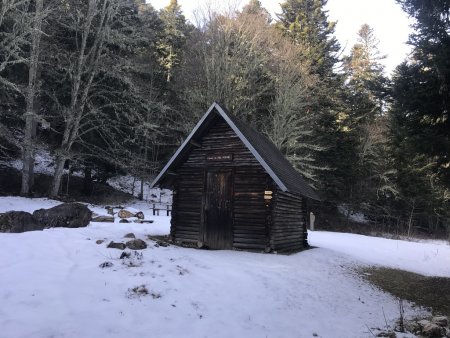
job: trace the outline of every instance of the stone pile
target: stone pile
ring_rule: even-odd
[[[49,209],[41,209],[37,210],[31,214],[27,212],[19,211],[10,211],[0,214],[0,232],[7,233],[19,233],[29,231],[43,230],[44,228],[59,227],[74,228],[85,227],[89,224],[92,214],[88,207],[80,203],[64,203]]]
[[[450,338],[450,332],[449,321],[448,317],[444,316],[435,316],[429,319],[424,319],[416,321],[410,321],[405,324],[405,328],[412,333],[416,334],[420,337],[441,338]]]

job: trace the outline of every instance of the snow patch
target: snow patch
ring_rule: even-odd
[[[118,190],[131,194],[137,198],[141,192],[141,180],[129,175],[124,176],[118,176],[111,178],[107,180],[107,184]],[[167,189],[150,188],[150,182],[144,182],[143,193],[143,200],[156,204],[159,206],[172,205],[172,191]]]
[[[35,163],[34,172],[40,174],[53,175],[54,171],[54,156],[52,156],[48,150],[44,149],[39,149],[35,151]],[[0,161],[0,164],[21,171],[23,166],[21,159],[16,159],[14,160],[4,161]]]
[[[397,240],[353,234],[316,231],[308,232],[309,243],[313,246],[332,250],[340,254],[348,255],[354,259],[371,264],[379,265],[413,272],[428,276],[450,277],[450,245],[442,241],[413,242],[402,240]]]
[[[154,224],[91,223],[87,228],[71,229],[59,228],[16,234],[0,234],[0,324],[2,337],[147,337],[234,337],[373,337],[368,328],[384,327],[385,319],[392,327],[398,316],[398,304],[395,298],[373,287],[355,274],[354,270],[370,258],[369,248],[377,248],[379,238],[360,239],[349,234],[311,233],[312,245],[323,246],[288,256],[234,251],[214,251],[190,249],[173,246],[157,246],[148,236],[169,234],[170,218],[163,216],[150,216],[149,204],[139,201],[128,206],[142,210]],[[132,257],[132,264],[120,258],[122,251],[105,247],[110,241],[125,242],[123,236],[130,231],[149,245],[138,257]],[[16,197],[0,197],[0,212],[13,209],[29,211],[54,206],[60,202],[44,199],[28,199]],[[389,250],[393,261],[398,257],[405,257],[398,263],[408,267],[418,257],[399,253],[393,245],[383,245],[381,250]],[[342,252],[332,245],[338,243],[350,243],[355,253]],[[420,311],[406,304],[406,315],[412,317]],[[420,247],[418,243],[408,243],[415,246],[408,249],[411,254]],[[95,213],[105,209],[101,206],[89,206]],[[448,261],[436,260],[445,268]],[[97,240],[105,240],[97,245]]]
[[[338,206],[338,212],[343,215],[347,217],[347,216],[353,221],[358,223],[367,224],[369,221],[364,214],[360,212],[356,212],[350,211],[350,215],[348,215],[349,210],[347,205],[342,204]]]

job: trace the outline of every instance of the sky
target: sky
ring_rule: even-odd
[[[357,37],[357,33],[362,24],[367,23],[373,28],[376,36],[379,40],[379,47],[381,54],[387,55],[383,62],[385,66],[386,72],[389,75],[394,68],[403,61],[410,51],[410,47],[406,43],[408,36],[411,32],[410,24],[413,22],[402,10],[400,6],[393,0],[329,0],[326,7],[330,21],[337,21],[336,31],[335,34],[343,49],[343,54],[348,54],[352,46],[356,41]],[[195,14],[196,9],[203,7],[212,0],[177,0],[186,16],[191,22],[195,22]],[[282,0],[260,0],[263,6],[273,15],[280,12],[280,8],[279,4]],[[169,4],[169,0],[148,0],[157,10]],[[236,0],[237,6],[243,6],[248,1],[244,0],[240,1]],[[212,1],[213,5],[227,3],[229,1]]]

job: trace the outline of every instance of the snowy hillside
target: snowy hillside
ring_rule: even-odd
[[[129,175],[125,176],[118,176],[108,179],[107,183],[111,186],[116,189],[133,195],[137,198],[141,190],[141,181]],[[143,189],[143,200],[162,205],[172,204],[172,192],[166,189],[150,188],[150,182],[144,182]]]
[[[290,337],[373,337],[368,328],[383,328],[387,324],[393,327],[398,315],[398,304],[395,298],[376,289],[356,275],[355,268],[367,264],[387,264],[389,260],[379,253],[385,249],[396,266],[417,271],[423,261],[434,268],[423,267],[423,273],[450,275],[449,267],[450,246],[440,243],[409,243],[387,240],[381,245],[379,239],[355,235],[315,232],[310,234],[311,242],[317,248],[288,256],[234,251],[207,251],[170,246],[164,247],[149,239],[148,235],[168,234],[170,218],[151,216],[151,211],[146,209],[146,217],[156,220],[154,224],[91,223],[87,228],[71,229],[58,228],[20,234],[0,234],[0,338],[31,337]],[[58,202],[45,199],[25,199],[17,197],[0,197],[0,213],[11,209],[30,211],[40,208],[55,206]],[[119,259],[122,251],[105,247],[109,241],[124,241],[123,236],[129,232],[146,241],[149,247],[126,259]],[[407,305],[406,316],[414,316],[419,310]],[[105,213],[102,207],[90,206],[96,213]],[[141,209],[147,205],[141,202],[130,206]],[[369,253],[368,247],[380,247],[379,251]],[[100,267],[105,262],[113,263],[111,267]]]
[[[37,149],[35,152],[35,163],[34,172],[41,174],[52,175],[54,172],[54,158],[47,149]],[[6,161],[0,161],[0,165],[2,165],[13,168],[17,170],[22,170],[22,159],[18,157],[18,159]]]
[[[118,175],[107,180],[106,183],[117,190],[133,195],[133,196],[138,197],[141,191],[141,180],[130,175]],[[143,200],[153,203],[163,207],[172,204],[172,192],[166,189],[150,188],[150,182],[144,182],[143,187]],[[42,174],[52,176],[54,172],[55,159],[48,149],[41,148],[36,150],[35,157],[35,163],[34,172],[37,174]],[[0,160],[0,165],[13,168],[19,171],[22,170],[22,160],[20,159],[8,160]],[[74,176],[82,177],[83,173],[79,171],[76,171],[70,174]],[[65,175],[69,171],[65,168]],[[95,171],[92,172],[95,176]]]

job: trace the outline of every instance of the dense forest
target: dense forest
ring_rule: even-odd
[[[409,43],[413,48],[410,58],[396,67],[391,79],[385,75],[376,35],[371,26],[363,25],[357,33],[358,41],[346,56],[334,35],[335,23],[329,20],[325,8],[327,0],[284,0],[276,17],[271,17],[258,0],[252,0],[240,10],[223,13],[210,8],[201,14],[195,26],[185,18],[176,0],[171,0],[168,6],[158,11],[143,0],[0,0],[0,160],[21,158],[23,162],[21,195],[33,194],[35,153],[37,149],[46,149],[54,156],[54,173],[48,191],[48,196],[59,196],[63,177],[75,170],[82,172],[86,183],[105,180],[114,175],[126,173],[150,181],[212,102],[220,102],[238,117],[269,137],[294,165],[320,193],[324,201],[316,207],[324,215],[344,209],[348,220],[351,213],[361,213],[380,229],[391,229],[405,233],[413,231],[443,236],[450,234],[450,27],[449,0],[395,0],[415,21]]]

